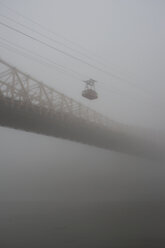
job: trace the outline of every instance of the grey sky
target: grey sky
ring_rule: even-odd
[[[69,58],[21,35],[1,26],[1,33],[4,38],[26,48],[36,52],[58,63],[84,75],[78,79],[60,72],[54,67],[46,66],[6,50],[0,46],[1,56],[10,63],[70,96],[109,116],[111,118],[123,122],[155,127],[160,128],[164,128],[163,104],[164,106],[164,68],[165,58],[164,53],[165,33],[164,24],[165,20],[164,13],[165,4],[164,1],[120,0],[115,1],[101,0],[72,0],[68,1],[64,0],[56,1],[51,0],[45,1],[6,0],[1,2],[7,6],[23,15],[36,21],[42,25],[53,31],[59,35],[54,35],[33,24],[26,19],[1,5],[0,13],[32,28],[75,49],[83,50],[76,45],[79,44],[88,50],[87,54],[95,58],[93,61],[60,45],[54,43],[8,20],[1,16],[1,21],[26,32],[72,54],[82,58],[99,67],[107,70],[111,73],[123,77],[122,81],[94,69],[75,60]],[[99,100],[90,103],[81,97],[81,91],[83,88],[82,80],[88,79],[86,78],[91,77],[98,81],[97,88],[99,95]],[[96,62],[96,55],[99,60],[107,64],[107,68]],[[67,40],[73,41],[75,44],[71,43]]]
[[[165,169],[163,164],[159,164],[154,161],[149,161],[131,156],[108,151],[86,145],[80,144],[65,140],[53,138],[25,132],[9,129],[4,129],[0,128],[1,140],[4,140],[0,144],[0,153],[1,157],[0,164],[0,201],[18,201],[22,200],[29,201],[48,201],[77,202],[122,201],[149,201],[153,200],[164,201],[164,179]]]
[[[164,27],[165,19],[165,1],[157,0],[56,0],[6,0],[0,1],[0,20],[27,33],[43,40],[59,48],[74,54],[118,76],[125,78],[127,80],[118,80],[88,66],[64,56],[0,25],[0,37],[46,57],[57,63],[84,75],[78,79],[58,71],[56,67],[46,66],[5,49],[2,45],[0,38],[0,54],[3,59],[25,72],[50,85],[64,93],[117,121],[150,127],[164,129],[165,120],[164,115],[164,96],[165,88],[164,84],[165,76],[164,72],[165,58],[164,50],[165,38],[165,31]],[[0,200],[40,200],[44,199],[55,200],[106,200],[139,200],[164,199],[164,167],[153,162],[135,158],[71,142],[10,129],[0,128],[1,141],[0,146]],[[84,51],[77,43],[88,50],[86,54],[95,57],[91,62],[88,58],[52,42],[6,19],[2,15],[7,16],[69,46],[80,51]],[[91,77],[98,81],[97,88],[99,96],[98,100],[90,103],[81,97],[81,92],[84,86],[82,81],[87,79]],[[36,21],[58,34],[54,35],[32,23],[3,6],[1,2],[7,6],[23,15]],[[102,61],[107,64],[106,68],[95,60]]]

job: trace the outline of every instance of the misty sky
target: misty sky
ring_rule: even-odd
[[[164,82],[165,78],[164,71],[165,60],[164,47],[165,41],[164,16],[165,4],[164,0],[86,0],[6,0],[0,2],[0,21],[23,31],[67,52],[83,59],[115,76],[111,76],[52,50],[0,25],[0,57],[9,63],[71,97],[102,113],[117,121],[161,129],[164,129],[165,120],[164,115],[164,95],[165,89]],[[155,199],[164,200],[164,167],[154,162],[139,159],[129,156],[63,140],[4,128],[0,128],[0,200],[61,200],[82,201],[137,200],[150,200]],[[99,82],[96,86],[100,99],[91,103],[81,97],[81,92],[84,86],[82,81],[92,77]],[[61,45],[47,39],[13,22],[13,20],[38,31],[63,44]],[[62,72],[55,66],[36,56],[33,52],[53,61],[58,64],[66,67],[67,73]],[[29,57],[19,55],[19,48],[13,51],[13,45],[8,42],[32,51],[32,53],[26,53]],[[77,77],[71,73],[71,69],[82,75]],[[23,17],[29,18],[41,24],[44,28]],[[122,80],[117,79],[118,75]]]
[[[91,64],[96,66],[109,72],[108,75],[85,64],[64,55],[2,26],[1,27],[1,37],[5,40],[0,40],[0,50],[2,58],[17,67],[66,94],[107,115],[112,119],[127,123],[131,123],[159,128],[164,128],[164,78],[165,80],[164,72],[165,56],[164,52],[165,36],[165,31],[164,27],[165,19],[164,11],[165,7],[165,2],[161,0],[156,1],[152,0],[119,0],[115,1],[101,0],[59,0],[28,0],[8,0],[1,1],[4,5],[0,4],[0,15],[1,21],[26,33],[36,37],[58,48],[84,60]],[[80,76],[68,74],[60,71],[56,66],[42,64],[43,60],[31,53],[27,55],[34,57],[30,59],[10,50],[13,45],[7,43],[7,41],[32,51],[53,61],[58,64],[67,67],[70,74],[72,69],[81,74]],[[84,85],[82,81],[89,78],[93,78],[98,81],[97,86],[99,97],[97,101],[90,102],[82,98],[81,95]],[[43,37],[38,34],[19,25],[18,22],[38,31],[54,40],[58,42],[56,43]],[[29,20],[32,20],[39,23],[42,27],[34,24]],[[122,78],[120,81],[116,76]],[[12,21],[6,18],[12,18]],[[114,77],[109,74],[115,75]]]
[[[163,164],[159,164],[154,161],[150,161],[93,147],[68,141],[11,129],[4,129],[0,128],[1,139],[0,148],[1,165],[0,172],[0,197],[1,201],[18,201],[22,200],[29,201],[44,201],[77,202],[91,202],[128,201],[151,201],[153,200],[164,201],[164,191],[165,183],[164,179],[165,169]]]

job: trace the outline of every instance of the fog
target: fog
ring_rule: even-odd
[[[164,162],[160,162],[102,149],[66,140],[3,127],[0,127],[0,194],[1,210],[0,217],[2,221],[1,228],[4,232],[0,240],[1,247],[40,247],[45,242],[38,244],[43,239],[48,246],[59,247],[137,247],[159,247],[163,247],[160,239],[164,237],[163,206],[165,199],[164,189],[165,185],[165,171]],[[118,122],[152,129],[164,133],[165,118],[164,113],[164,94],[165,90],[164,83],[165,77],[164,73],[165,57],[164,51],[165,37],[164,21],[165,2],[161,0],[123,0],[69,0],[28,0],[0,1],[0,21],[12,27],[16,28],[74,56],[86,61],[89,65],[65,55],[18,33],[0,24],[0,57],[7,62],[48,85]],[[62,228],[57,235],[64,238],[57,242],[53,235],[49,241],[49,234],[54,232],[54,222],[50,221],[57,216],[67,216],[67,210],[64,214],[59,211],[54,212],[58,203],[61,208],[69,209],[69,216],[73,217],[72,243],[63,242],[69,233]],[[36,225],[36,230],[40,230],[37,236],[26,228],[26,220],[21,222],[25,231],[21,231],[18,217],[12,217],[16,228],[14,233],[7,216],[14,216],[12,210],[24,214],[29,211],[29,204],[37,204],[37,210],[43,214],[37,223],[36,217],[29,217],[29,226]],[[83,81],[93,77],[97,81],[96,86],[99,98],[93,102],[85,99],[81,95],[84,85]],[[87,216],[74,223],[76,216],[71,206],[77,206],[77,216],[85,211],[83,206],[92,206]],[[50,232],[41,230],[39,226],[45,227],[44,214],[49,212],[50,222]],[[104,229],[114,228],[114,234],[110,240],[105,235]],[[89,221],[89,230],[84,228],[83,220],[87,224],[94,210],[95,221]],[[116,216],[111,228],[107,226],[106,218],[110,221],[108,216]],[[116,210],[125,204],[127,206],[124,217]],[[142,241],[152,239],[154,235],[158,241],[149,243],[158,245],[152,246]],[[64,219],[57,221],[60,227],[67,225]],[[50,38],[50,40],[30,30],[34,29]],[[67,70],[61,71],[54,63],[64,66]],[[149,224],[156,214],[156,225]],[[101,204],[101,210],[95,212],[95,207]],[[20,209],[20,202],[25,203],[24,210]],[[155,204],[162,207],[160,211],[156,208],[152,209]],[[128,232],[121,235],[127,221],[126,227]],[[139,203],[144,203],[145,207],[139,210]],[[135,213],[128,208],[134,204]],[[119,207],[108,207],[114,202]],[[139,224],[134,223],[138,220],[138,213],[140,217]],[[35,53],[48,59],[39,58]],[[27,25],[29,30],[19,24]],[[30,53],[22,49],[28,49],[33,53]],[[25,238],[19,239],[19,233]],[[125,240],[118,244],[116,240]],[[81,75],[77,77],[73,71]],[[129,218],[134,221],[130,225]],[[78,237],[86,235],[84,239]],[[53,205],[53,210],[48,209]],[[31,236],[25,236],[29,232]],[[101,223],[102,215],[105,214]],[[43,232],[45,238],[41,237]],[[38,216],[36,211],[34,216]],[[22,50],[25,54],[21,55]],[[43,203],[45,207],[43,211]],[[131,241],[127,241],[132,237]]]
[[[164,97],[164,41],[165,37],[164,26],[164,1],[132,1],[128,0],[124,1],[106,1],[85,0],[55,1],[51,0],[47,1],[29,1],[21,0],[7,1],[2,1],[0,13],[2,22],[9,25],[67,52],[109,72],[108,75],[87,65],[62,54],[9,29],[1,25],[1,37],[7,41],[22,47],[33,52],[31,54],[23,50],[30,58],[10,50],[14,46],[1,39],[1,42],[8,47],[0,47],[1,57],[11,64],[71,97],[107,115],[112,119],[118,121],[155,128],[164,129],[164,117],[163,113]],[[81,97],[81,92],[84,86],[83,80],[86,80],[93,77],[98,82],[96,86],[98,91],[99,97],[98,101],[89,102]],[[64,66],[69,69],[69,74],[61,72],[58,67],[47,62],[34,54],[36,53],[60,65]],[[49,40],[17,23],[20,23],[45,35],[50,38]],[[72,75],[70,69],[82,74],[82,76]],[[80,52],[76,52],[63,46],[62,44],[68,47]],[[42,27],[30,21],[32,20],[42,25]],[[16,23],[7,18],[15,19]],[[51,39],[61,43],[54,43]],[[113,78],[110,74],[117,76]],[[121,76],[121,80],[117,79]],[[87,57],[92,57],[92,60]]]
[[[138,159],[130,156],[108,151],[102,149],[91,147],[87,145],[79,144],[69,141],[60,139],[52,138],[10,129],[1,128],[1,138],[3,141],[0,148],[1,158],[1,165],[0,184],[1,200],[10,201],[35,201],[78,202],[104,202],[115,201],[164,201],[164,186],[165,188],[164,175],[165,169],[163,164],[159,164],[145,159]]]
[[[150,128],[151,127],[155,130],[164,130],[164,43],[165,33],[163,28],[164,20],[164,1],[74,1],[20,1],[1,1],[1,21],[24,32],[34,36],[52,45],[84,60],[110,73],[109,75],[36,42],[1,25],[1,38],[35,52],[67,68],[75,71],[84,75],[80,80],[67,73],[59,71],[57,66],[48,63],[42,64],[42,59],[36,56],[31,57],[21,56],[19,49],[15,52],[0,45],[1,57],[12,65],[33,76],[65,94],[106,115],[111,119],[123,123]],[[7,197],[30,198],[30,188],[28,191],[28,183],[33,189],[32,199],[36,197],[43,199],[51,198],[54,190],[60,191],[62,184],[61,200],[68,196],[67,189],[75,197],[82,199],[108,200],[130,198],[134,199],[158,197],[163,194],[161,188],[163,180],[162,166],[156,165],[152,162],[138,159],[117,153],[102,150],[64,140],[57,139],[1,128],[1,157],[2,171],[1,176],[6,184],[6,178],[11,177],[10,184],[13,191],[12,179],[19,184],[23,180],[26,186],[16,190],[10,194],[10,190],[1,189],[3,193],[2,198]],[[92,102],[80,96],[84,85],[82,81],[88,79],[87,76],[91,77],[98,81],[96,86],[99,96],[98,100]],[[54,40],[49,40],[19,24],[30,27]],[[37,191],[37,183],[35,188],[35,180],[44,187],[42,194]],[[87,184],[91,182],[92,193],[88,192]],[[15,23],[5,17],[11,18],[18,23]],[[71,184],[71,188],[67,188],[67,182]],[[146,185],[148,194],[143,190]],[[23,193],[23,189],[27,190],[27,194]],[[80,180],[81,173],[85,174]],[[7,173],[5,178],[2,173]],[[53,180],[54,176],[58,180]],[[43,178],[43,182],[38,179]],[[153,183],[154,179],[158,183]],[[45,183],[49,181],[50,185]],[[12,170],[15,176],[13,177]]]

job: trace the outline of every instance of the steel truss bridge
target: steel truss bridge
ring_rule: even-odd
[[[103,148],[122,152],[140,156],[149,156],[155,154],[156,156],[160,156],[159,150],[154,140],[150,135],[147,130],[140,128],[128,126],[122,124],[111,120],[107,117],[89,108],[69,97],[59,92],[45,84],[24,73],[0,59],[0,125],[17,129],[58,137],[75,141]]]

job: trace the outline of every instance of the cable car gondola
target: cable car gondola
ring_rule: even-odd
[[[82,92],[82,96],[90,100],[93,100],[98,98],[98,95],[96,91],[95,90],[95,83],[96,81],[92,79],[91,79],[84,81],[85,83],[85,88]]]

